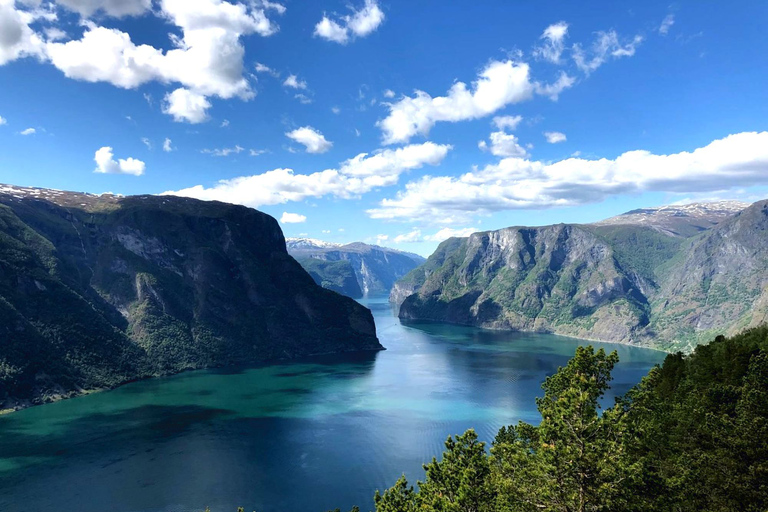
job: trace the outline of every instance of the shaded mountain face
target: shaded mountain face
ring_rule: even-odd
[[[400,305],[400,317],[407,320],[424,320],[466,324],[490,328],[544,331],[590,339],[641,344],[672,350],[687,350],[717,334],[732,334],[768,320],[768,201],[757,203],[688,239],[657,227],[627,224],[561,225],[531,228],[515,227],[444,241],[426,263],[405,276],[394,287],[390,299]]]
[[[316,240],[303,238],[303,239],[287,239],[287,249],[312,275],[317,276],[315,280],[327,287],[354,298],[365,296],[388,295],[396,281],[426,260],[420,256],[415,254],[358,242],[340,246]],[[311,266],[306,264],[309,260],[318,260],[328,262],[346,262],[354,273],[357,283],[357,288],[347,282],[342,291],[338,289],[341,285],[338,274],[342,266],[338,265],[311,263]]]
[[[720,201],[704,203],[694,203],[683,205],[670,205],[661,207],[637,209],[596,223],[596,225],[634,225],[650,227],[668,235],[676,236],[689,237],[711,228],[726,219],[747,208],[750,204],[737,201]]]
[[[321,288],[286,251],[283,236],[275,219],[256,210],[227,204],[172,197],[140,196],[131,197],[101,196],[0,186],[0,405],[35,403],[58,396],[66,396],[90,389],[109,387],[134,379],[192,369],[337,352],[380,349],[370,311],[350,299]]]

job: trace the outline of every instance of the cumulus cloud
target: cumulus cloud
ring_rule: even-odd
[[[302,223],[306,221],[307,217],[303,215],[295,213],[283,212],[283,213],[279,221],[284,224],[297,223]]]
[[[377,0],[365,0],[365,4],[358,10],[353,10],[352,14],[344,16],[335,21],[326,15],[315,25],[314,35],[330,41],[342,44],[346,44],[352,39],[356,37],[364,37],[375,31],[385,19],[385,15],[378,5]]]
[[[287,77],[283,83],[284,86],[290,88],[303,90],[307,89],[307,85],[306,81],[298,79],[297,75],[292,74]]]
[[[338,169],[329,169],[309,174],[297,174],[291,169],[280,168],[255,175],[223,180],[208,188],[201,185],[177,191],[169,191],[164,194],[192,197],[207,200],[216,200],[254,207],[286,203],[290,201],[301,201],[311,197],[317,198],[329,195],[342,198],[356,197],[375,189],[396,184],[401,174],[409,170],[420,168],[426,165],[438,165],[446,156],[451,146],[427,142],[395,149],[387,149],[370,155],[363,153],[342,163]]]
[[[674,14],[668,14],[662,21],[661,25],[659,26],[658,30],[661,35],[667,35],[673,24],[675,23]]]
[[[176,90],[166,96],[166,111],[178,121],[201,122],[208,117],[203,113],[210,105],[208,97],[251,99],[255,94],[243,72],[244,48],[240,38],[252,34],[267,36],[274,34],[279,28],[267,16],[266,11],[282,13],[285,9],[282,5],[263,0],[244,3],[219,0],[160,0],[155,11],[151,10],[152,0],[59,0],[61,4],[80,14],[85,31],[79,39],[61,42],[61,30],[54,35],[50,27],[43,29],[52,35],[44,40],[29,27],[30,23],[40,18],[48,22],[56,20],[56,12],[34,7],[30,9],[15,9],[13,0],[0,0],[0,65],[22,57],[35,56],[52,64],[70,78],[91,82],[106,82],[121,88],[132,89],[153,81],[169,84],[178,84]],[[96,13],[118,17],[145,13],[152,12],[180,29],[181,35],[171,34],[172,49],[166,51],[146,44],[135,45],[129,34],[118,29],[100,26],[86,18]]]
[[[148,148],[146,149],[152,150],[152,144],[150,140],[146,137],[142,137],[141,140],[141,142]]]
[[[32,56],[43,59],[45,55],[45,43],[40,36],[33,31],[30,25],[39,16],[33,12],[16,9],[13,0],[0,0],[0,66],[17,59],[25,57]]]
[[[690,193],[715,192],[734,188],[765,184],[765,170],[768,166],[768,132],[744,132],[716,140],[701,148],[668,155],[657,155],[645,150],[628,151],[615,159],[590,160],[581,158],[570,158],[552,163],[515,158],[505,158],[496,163],[460,176],[427,176],[409,183],[394,198],[382,200],[378,208],[367,211],[372,218],[410,221],[431,219],[434,223],[450,223],[465,220],[474,214],[517,209],[530,209],[577,205],[598,202],[612,196],[647,192]]]
[[[505,133],[504,131],[497,131],[490,134],[490,144],[485,141],[480,141],[477,146],[484,151],[490,151],[494,156],[505,157],[524,157],[529,156],[527,152],[519,143],[518,138],[514,135]]]
[[[21,131],[20,134],[25,136],[32,135],[36,134],[37,130],[34,128],[28,128]]]
[[[175,149],[172,144],[172,140],[169,138],[165,138],[163,145],[163,151],[166,152],[171,152],[175,150]]]
[[[162,109],[164,113],[173,116],[175,122],[188,122],[192,124],[204,123],[208,118],[207,110],[212,106],[205,96],[184,88],[179,88],[165,96]]]
[[[431,235],[423,235],[421,230],[416,228],[407,233],[396,236],[393,240],[396,244],[404,243],[427,242],[438,242],[438,243],[453,237],[466,237],[478,231],[476,228],[459,228],[457,229],[446,227]]]
[[[322,133],[310,126],[305,126],[286,133],[285,135],[296,142],[305,146],[307,153],[319,154],[327,152],[333,145],[333,143],[325,138]]]
[[[544,132],[544,135],[548,143],[553,144],[563,142],[567,140],[566,134],[560,132],[552,131],[550,132]]]
[[[82,16],[87,18],[98,12],[115,17],[131,16],[138,15],[143,13],[151,8],[151,0],[57,0],[57,3],[62,5],[73,11],[77,12]]]
[[[494,117],[492,122],[499,130],[503,130],[507,129],[512,130],[516,129],[517,127],[524,118],[521,116],[512,116],[508,115],[506,116],[498,116]]]
[[[383,96],[386,98],[390,99],[395,97],[395,92],[389,89],[387,89],[383,92]]]
[[[541,45],[534,47],[533,54],[535,58],[545,60],[557,64],[561,63],[561,56],[564,50],[564,43],[568,30],[568,23],[561,21],[546,28],[540,37]]]
[[[0,117],[0,126],[7,124],[7,120],[1,116]]]
[[[634,36],[630,41],[623,43],[619,40],[618,34],[613,30],[606,32],[598,32],[596,39],[589,50],[584,50],[580,44],[574,44],[572,48],[573,59],[578,68],[585,73],[588,74],[596,70],[610,58],[630,57],[634,55],[637,47],[642,43],[643,37],[639,35]]]
[[[520,102],[531,98],[535,88],[530,79],[530,72],[528,64],[508,61],[491,61],[480,73],[470,89],[464,82],[457,82],[451,87],[446,96],[434,97],[423,91],[416,90],[414,97],[407,97],[388,105],[390,111],[388,116],[376,124],[383,130],[384,144],[403,143],[418,134],[426,136],[435,123],[443,121],[454,122],[485,117],[510,104]]]
[[[137,176],[141,176],[144,172],[146,167],[144,162],[140,160],[132,158],[114,160],[113,147],[107,147],[101,148],[95,152],[94,160],[98,166],[94,171],[95,173],[110,174],[127,174]]]

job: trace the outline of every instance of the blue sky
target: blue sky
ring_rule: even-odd
[[[140,194],[175,193],[250,205],[281,219],[286,236],[306,236],[339,242],[362,240],[428,255],[445,236],[508,226],[593,221],[639,207],[710,198],[758,199],[768,196],[768,105],[765,90],[768,68],[768,4],[761,2],[589,2],[476,2],[353,0],[348,1],[92,0],[27,1],[0,0],[0,183],[103,193]]]

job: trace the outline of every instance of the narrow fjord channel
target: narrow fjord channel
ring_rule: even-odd
[[[540,383],[571,357],[580,340],[542,334],[496,332],[446,325],[402,326],[384,298],[364,302],[373,310],[380,340],[387,350],[379,353],[335,356],[269,366],[201,371],[134,383],[120,388],[0,416],[0,510],[40,512],[59,510],[130,512],[200,512],[208,505],[212,512],[232,512],[239,506],[262,512],[319,512],[338,507],[346,510],[357,503],[364,511],[372,508],[373,490],[389,487],[404,470],[412,482],[422,476],[421,464],[440,454],[446,437],[474,427],[484,441],[491,441],[500,426],[520,421],[539,422],[534,399],[541,394]],[[662,352],[621,345],[598,344],[619,353],[621,360],[614,373],[612,396],[624,393],[665,356]]]

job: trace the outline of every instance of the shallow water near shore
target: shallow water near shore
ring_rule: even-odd
[[[199,371],[133,383],[108,392],[97,393],[0,416],[0,509],[7,512],[69,510],[81,512],[202,512],[207,505],[214,512],[234,512],[238,506],[261,512],[321,512],[338,507],[347,510],[356,503],[364,510],[373,509],[373,491],[391,486],[402,472],[414,482],[423,475],[421,464],[440,454],[446,437],[473,427],[484,441],[491,441],[500,426],[520,421],[539,422],[534,400],[545,377],[567,362],[579,344],[591,344],[618,351],[621,361],[616,368],[609,403],[640,380],[653,365],[662,362],[664,353],[630,346],[588,342],[553,335],[488,331],[465,327],[434,324],[401,324],[384,298],[362,301],[373,310],[379,338],[387,350],[382,352],[321,357],[276,365]]]

